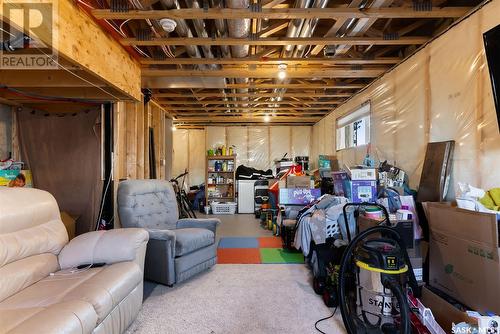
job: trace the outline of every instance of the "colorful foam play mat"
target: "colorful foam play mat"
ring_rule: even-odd
[[[282,240],[278,237],[224,237],[220,239],[218,247],[218,264],[291,264],[304,263],[304,258],[301,252],[290,251],[282,249]]]

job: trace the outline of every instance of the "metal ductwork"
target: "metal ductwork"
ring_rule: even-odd
[[[251,19],[229,19],[227,21],[229,36],[232,38],[248,38],[250,31]],[[240,58],[248,56],[249,50],[250,45],[238,45],[236,46],[231,46],[231,50],[232,56],[236,58]],[[226,3],[228,8],[248,8],[250,3],[249,0],[227,0]]]
[[[304,38],[311,37],[315,30],[319,19],[315,18],[311,19],[308,19],[304,21],[299,37]],[[297,45],[294,52],[293,57],[299,58],[303,56],[307,45]],[[328,0],[315,0],[313,6],[313,7],[318,8],[325,8],[328,3]]]
[[[218,37],[221,38],[227,38],[228,36],[228,32],[226,23],[224,19],[216,19],[214,21],[217,32]],[[228,58],[232,57],[231,56],[231,51],[229,46],[227,45],[222,45],[220,46],[221,52],[223,57]],[[223,8],[223,1],[221,0],[211,0],[211,6],[214,8]]]
[[[251,19],[228,19],[227,22],[229,37],[234,38],[248,38],[250,33]],[[250,45],[238,45],[236,46],[231,46],[231,53],[233,57],[238,58],[243,58],[248,56]],[[250,4],[249,0],[227,0],[226,3],[228,8],[248,8]],[[248,83],[249,79],[247,78],[239,78],[234,80],[237,83]],[[238,89],[237,92],[240,93],[248,93],[248,89]],[[241,107],[248,107],[248,103],[242,103]],[[248,97],[245,97],[240,100],[248,102]]]
[[[187,23],[184,19],[174,19],[177,25],[175,30],[180,37],[194,38],[194,37]],[[201,54],[197,46],[193,45],[186,45],[185,47],[188,55],[193,58],[201,58]],[[167,9],[180,9],[181,7],[178,0],[161,0],[161,2],[165,7]]]
[[[294,19],[288,27],[286,36],[290,38],[298,37],[302,37],[304,38],[312,36],[317,25],[319,19]],[[324,8],[328,5],[328,0],[305,0],[296,0],[294,8],[309,8],[311,5],[316,8]],[[299,45],[295,47],[292,45],[286,45],[283,50],[283,57],[287,58],[292,57],[303,57],[305,50],[305,45]],[[283,101],[283,95],[286,91],[286,89],[275,89],[273,92],[277,94],[276,101]],[[285,84],[290,82],[290,79],[284,79]]]
[[[305,19],[295,19],[291,21],[288,27],[286,35],[287,38],[293,38],[298,37],[302,29]],[[297,8],[308,8],[312,2],[312,0],[296,0],[294,7]],[[292,55],[294,49],[294,45],[286,45],[283,50],[283,57],[288,58]]]
[[[196,32],[198,37],[203,38],[208,38],[208,34],[205,27],[205,23],[203,19],[193,19],[192,21]],[[210,46],[206,45],[202,46],[201,47],[205,58],[214,58],[214,56],[211,50]],[[186,0],[186,3],[188,7],[194,8],[198,9],[201,8],[197,0]]]

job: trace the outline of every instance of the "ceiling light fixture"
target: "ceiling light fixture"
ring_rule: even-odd
[[[172,131],[176,131],[177,129],[178,128],[174,125],[171,127]]]
[[[269,115],[265,115],[263,119],[265,123],[266,122],[267,123],[271,121],[271,117]]]
[[[287,66],[286,64],[279,64],[278,67],[278,79],[283,80],[286,78],[287,74],[286,72]]]

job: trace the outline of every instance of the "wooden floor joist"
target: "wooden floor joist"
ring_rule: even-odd
[[[232,108],[224,107],[181,107],[163,106],[166,110],[175,112],[188,111],[226,111],[230,110],[235,111],[262,111],[270,113],[281,110],[290,111],[313,110],[321,110],[330,111],[334,108],[322,107],[292,107],[294,106],[286,107],[230,107]]]
[[[187,117],[179,119],[178,121],[189,122],[205,122],[209,123],[211,122],[230,123],[235,121],[254,120],[262,120],[266,117],[262,116],[237,116],[233,117],[225,116],[216,116],[208,118],[204,117]],[[310,117],[293,117],[275,116],[271,118],[275,121],[298,122],[314,122],[322,118],[322,116]]]
[[[274,93],[210,93],[198,93],[194,92],[192,96],[200,99],[200,103],[206,102],[200,98],[238,98],[244,97],[255,98],[273,98],[278,95]],[[286,93],[279,96],[285,97],[306,98],[316,99],[319,98],[346,98],[352,96],[352,94],[346,93],[338,93],[334,94],[315,92],[306,92],[302,93]],[[153,93],[153,98],[186,98],[186,95],[175,93]]]
[[[376,64],[387,65],[393,65],[398,63],[403,59],[396,57],[382,57],[373,59],[353,58],[269,58],[264,57],[260,58],[177,58],[157,59],[145,58],[141,59],[141,64],[146,65],[186,65],[190,64],[197,65],[203,65],[218,64],[223,65],[227,64],[244,65],[278,65],[282,64],[293,65],[349,65],[372,65]]]
[[[99,19],[119,19],[123,20],[132,19],[140,20],[151,19],[161,19],[165,18],[176,19],[225,19],[229,18],[234,19],[326,19],[349,18],[367,19],[372,18],[381,19],[414,18],[428,19],[431,18],[457,18],[466,14],[472,8],[468,7],[434,7],[429,10],[423,11],[414,10],[412,7],[392,7],[388,8],[367,8],[363,9],[355,8],[270,8],[263,8],[259,11],[255,11],[250,8],[192,8],[165,10],[142,10],[114,11],[107,9],[96,9],[92,10],[92,14]]]
[[[175,70],[145,69],[142,73],[143,77],[211,77],[234,78],[277,78],[277,69],[263,69],[253,70],[242,68],[238,69],[225,69],[209,71],[179,69]],[[290,68],[286,70],[287,78],[321,78],[376,78],[385,72],[385,69],[312,69],[307,68]]]
[[[284,84],[264,83],[257,84],[251,82],[247,83],[241,83],[227,84],[225,88],[243,89],[247,88],[270,89],[282,89],[280,88],[289,89],[328,89],[357,90],[366,86],[363,84],[335,84],[317,83],[319,84],[311,83],[307,83],[303,84],[295,83]]]
[[[168,105],[182,105],[178,108],[182,108],[183,105],[227,105],[266,105],[300,105],[304,104],[309,105],[337,105],[342,103],[343,101],[334,100],[330,101],[316,101],[294,100],[270,101],[264,101],[266,100],[258,101],[250,100],[246,101],[242,100],[233,101],[229,100],[228,101],[218,100],[211,100],[203,101],[205,100],[195,101],[168,101],[159,99],[158,103],[165,106]]]
[[[264,116],[272,114],[278,116],[294,116],[309,115],[324,116],[326,112],[324,111],[287,111],[289,112],[281,111],[275,111],[271,112],[267,111],[261,111],[257,112],[251,112],[250,114],[253,116]],[[176,118],[189,117],[226,116],[230,115],[231,116],[243,116],[250,113],[240,112],[242,111],[236,112],[232,112],[228,113],[218,111],[220,112],[179,112],[173,113]]]
[[[201,38],[197,37],[185,38],[180,37],[156,38],[145,40],[134,38],[124,38],[119,41],[124,45],[149,46],[160,46],[164,45],[175,46],[199,45],[204,46],[231,45],[249,45],[266,46],[307,45],[315,45],[319,44],[330,45],[418,45],[426,43],[430,37],[422,36],[413,36],[411,37],[404,37],[393,39],[387,39],[380,37],[333,37],[325,38],[321,37],[317,38],[312,37],[304,38],[273,37],[252,39],[244,38]]]

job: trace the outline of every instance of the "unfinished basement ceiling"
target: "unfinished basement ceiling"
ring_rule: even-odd
[[[209,125],[251,125],[267,123],[273,125],[312,125],[351,96],[398,63],[406,56],[465,14],[481,1],[452,0],[448,1],[360,0],[347,1],[335,0],[266,0],[262,1],[238,0],[133,0],[129,3],[124,0],[112,0],[110,8],[95,2],[94,17],[108,20],[118,27],[121,35],[120,42],[139,57],[143,67],[142,77],[143,87],[151,90],[153,98],[174,116],[174,123],[181,128],[197,128]],[[165,31],[173,28],[172,22],[162,19],[172,19],[176,27],[170,32]],[[279,72],[285,72],[284,77],[279,78]]]

